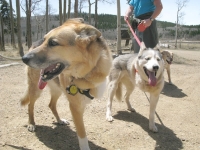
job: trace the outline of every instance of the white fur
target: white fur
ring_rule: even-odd
[[[87,137],[83,138],[78,137],[79,142],[80,150],[90,150],[88,143],[88,141]]]
[[[106,83],[107,81],[106,80],[100,84],[97,88],[97,97],[98,99],[102,98],[103,95],[106,89]]]

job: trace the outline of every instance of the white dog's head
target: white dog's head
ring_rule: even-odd
[[[157,81],[157,80],[163,73],[164,64],[161,53],[160,52],[158,48],[156,46],[154,49],[150,48],[146,48],[143,42],[141,44],[140,52],[139,52],[136,64],[136,68],[138,72],[142,77],[145,80],[149,82],[149,85],[154,86],[156,85]]]

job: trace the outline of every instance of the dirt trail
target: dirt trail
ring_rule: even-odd
[[[166,71],[165,78],[166,83],[162,93],[156,110],[161,120],[156,117],[156,121],[159,133],[153,133],[148,130],[148,124],[149,104],[144,93],[136,89],[131,96],[131,102],[137,113],[132,113],[126,110],[126,106],[124,102],[120,103],[114,100],[113,107],[113,114],[114,120],[111,124],[105,120],[106,106],[106,95],[100,100],[95,99],[87,107],[84,118],[90,146],[92,150],[160,150],[176,150],[180,149],[189,150],[200,150],[200,73],[200,51],[171,50],[175,53],[174,63],[171,67],[173,85],[168,84]],[[0,149],[11,150],[21,149],[26,150],[76,150],[78,149],[78,142],[68,103],[64,96],[61,96],[58,102],[58,110],[61,117],[69,120],[70,125],[66,126],[57,125],[56,120],[48,107],[49,100],[48,89],[47,87],[36,103],[35,108],[35,120],[37,125],[37,129],[35,133],[28,132],[26,128],[28,118],[27,107],[20,107],[20,100],[26,88],[25,64],[18,65],[0,68],[0,116]],[[0,58],[0,65],[11,63]]]

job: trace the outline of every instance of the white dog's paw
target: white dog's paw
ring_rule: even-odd
[[[112,122],[113,121],[113,117],[111,115],[107,115],[106,118],[106,119],[108,122]]]
[[[136,112],[134,108],[131,107],[126,110],[128,110],[132,112]]]
[[[63,125],[69,125],[70,123],[65,119],[60,119],[58,122],[58,124]]]
[[[149,129],[152,131],[156,133],[157,131],[158,133],[158,130],[156,126],[154,125],[149,125]]]
[[[27,127],[28,131],[33,132],[36,130],[36,126],[32,124],[29,124]]]

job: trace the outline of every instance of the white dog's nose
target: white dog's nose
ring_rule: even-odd
[[[158,65],[154,65],[153,68],[154,71],[156,71],[160,68],[159,67]]]

